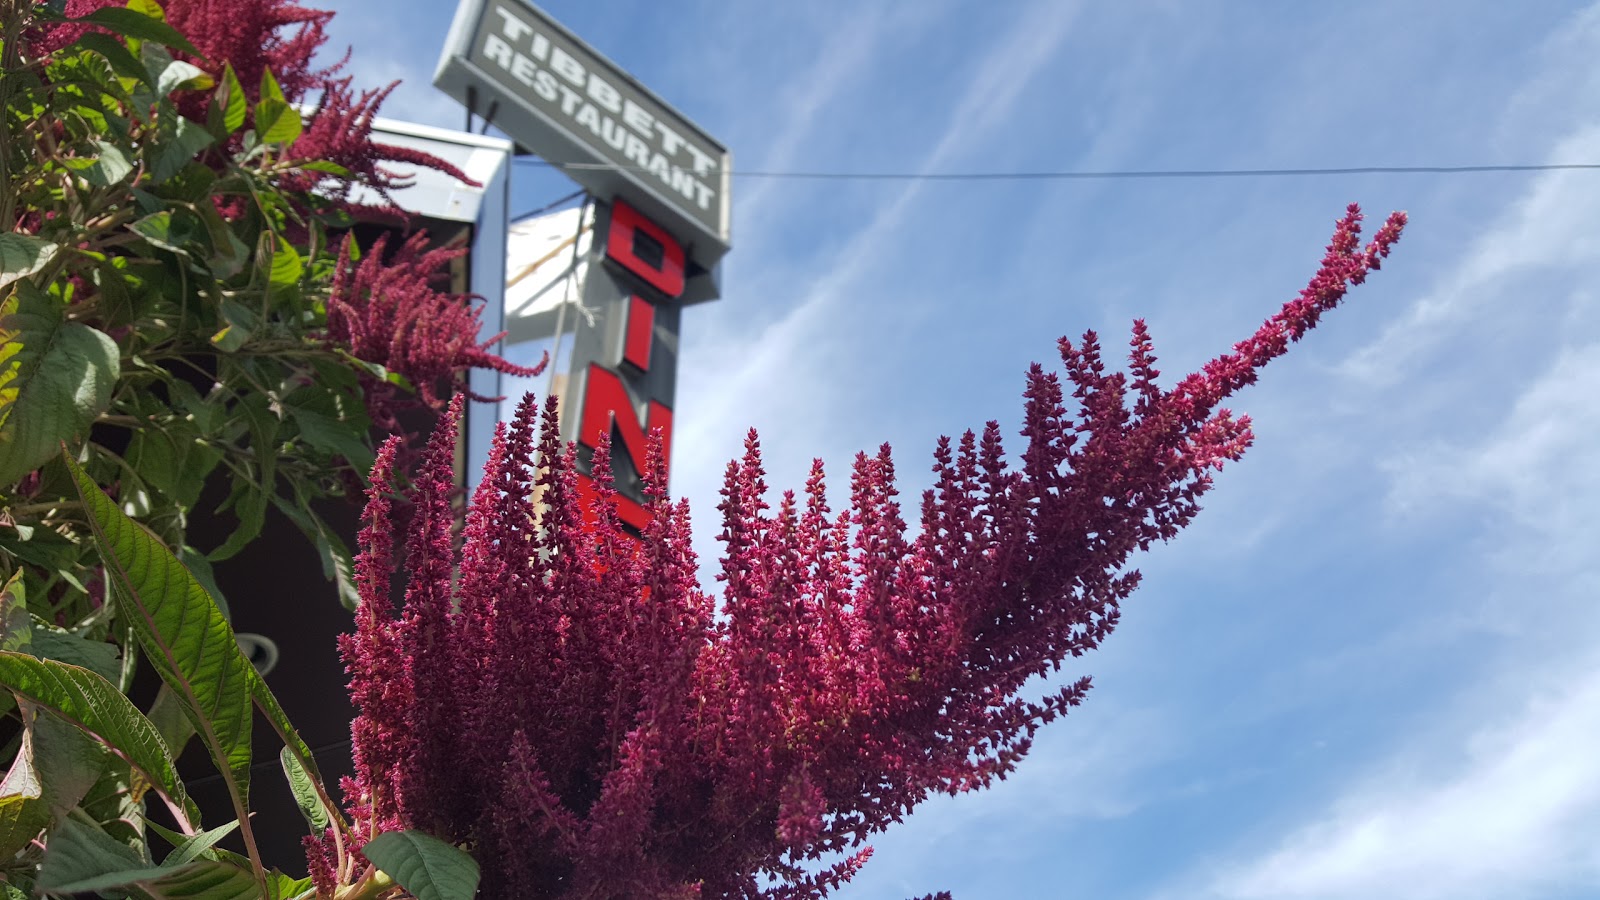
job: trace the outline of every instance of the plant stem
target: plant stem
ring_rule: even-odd
[[[395,882],[387,875],[374,867],[369,867],[360,880],[352,885],[340,888],[335,893],[335,900],[373,900],[395,886]]]
[[[26,504],[9,507],[10,513],[15,516],[23,516],[62,510],[80,510],[84,507],[80,501],[57,500],[53,501]]]
[[[24,23],[19,0],[0,0],[0,41],[4,42],[0,52],[0,112],[9,108],[13,84],[11,72],[19,66],[21,58],[20,43]],[[10,231],[14,225],[13,192],[11,188],[10,161],[11,143],[8,128],[0,128],[0,228]]]

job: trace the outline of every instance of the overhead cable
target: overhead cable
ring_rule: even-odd
[[[959,182],[1146,179],[1258,178],[1263,177],[1309,177],[1351,175],[1522,173],[1531,172],[1600,170],[1600,163],[1554,163],[1544,164],[1467,165],[1449,166],[1365,166],[1314,168],[1102,170],[998,172],[954,172],[950,173],[733,170],[728,174],[735,178],[852,181],[936,181]],[[645,167],[583,162],[554,162],[526,157],[515,159],[520,164],[575,171],[609,171],[647,173],[652,171]]]

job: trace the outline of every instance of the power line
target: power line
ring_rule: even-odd
[[[730,175],[735,178],[798,180],[864,181],[928,181],[961,182],[1233,178],[1338,176],[1345,175],[1514,173],[1584,170],[1600,170],[1600,163],[1565,163],[1559,164],[1462,165],[1458,166],[1378,166],[1303,168],[1045,171],[1023,172],[969,172],[947,173],[733,170]],[[569,170],[649,173],[648,168],[601,163],[553,162],[535,158],[517,158],[516,163]]]
[[[517,221],[546,213],[556,209],[585,196],[585,190],[579,190],[531,211],[511,217],[510,221]]]

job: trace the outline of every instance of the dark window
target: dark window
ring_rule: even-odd
[[[642,228],[634,228],[633,233],[633,243],[632,252],[641,262],[656,270],[661,270],[664,264],[665,248],[663,244],[650,235]]]

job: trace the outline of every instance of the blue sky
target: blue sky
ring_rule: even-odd
[[[813,455],[842,473],[855,450],[893,443],[908,496],[919,494],[933,440],[996,417],[1014,433],[1026,363],[1053,360],[1053,339],[1094,327],[1110,340],[1146,316],[1169,376],[1188,371],[1243,336],[1305,283],[1344,203],[1409,211],[1412,223],[1389,265],[1234,404],[1256,419],[1257,446],[1225,475],[1188,532],[1137,561],[1147,578],[1106,647],[1082,663],[1098,684],[1082,710],[1050,727],[1015,777],[989,792],[931,802],[876,843],[877,855],[842,898],[892,900],[947,888],[961,900],[992,898],[1573,898],[1600,895],[1600,471],[1591,442],[1600,432],[1600,172],[1509,175],[966,184],[738,181],[723,299],[685,315],[672,487],[698,510],[701,556],[713,557],[715,488],[749,425],[760,429],[774,485],[798,486]],[[1541,2],[1224,3],[1219,0],[725,3],[551,2],[545,8],[733,148],[736,166],[749,169],[971,171],[1600,162],[1600,4]],[[324,0],[361,83],[406,79],[385,113],[459,128],[461,109],[427,85],[453,5],[432,0]],[[519,166],[515,206],[530,210],[571,190],[552,176]]]

